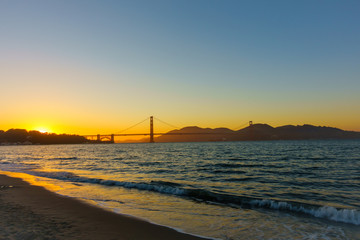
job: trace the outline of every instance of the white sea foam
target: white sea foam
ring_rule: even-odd
[[[264,207],[277,210],[281,210],[304,213],[315,217],[328,219],[333,221],[360,225],[360,212],[353,209],[339,209],[329,206],[314,206],[278,201],[267,199],[260,200],[254,199],[249,202],[252,207]],[[141,183],[122,181],[108,180],[93,178],[82,177],[70,172],[63,171],[53,172],[31,171],[26,171],[26,172],[37,176],[51,178],[68,181],[99,184],[107,186],[118,186],[128,188],[132,188],[140,190],[144,190],[173,195],[182,196],[188,196],[188,190],[183,188],[151,183]],[[231,205],[231,202],[226,204]]]
[[[354,209],[338,209],[330,206],[314,207],[309,207],[302,205],[297,206],[287,202],[280,202],[269,200],[263,199],[265,200],[254,200],[250,201],[250,205],[257,207],[267,207],[271,209],[299,212],[311,215],[319,218],[323,218],[338,222],[350,223],[356,225],[360,225],[360,212]]]
[[[113,185],[120,186],[128,188],[134,188],[142,190],[154,191],[162,193],[170,194],[175,195],[183,195],[185,192],[185,190],[180,188],[168,186],[164,186],[155,184],[147,183],[142,183],[126,182],[118,181],[106,180],[102,180],[101,179],[100,184],[107,185]]]
[[[266,142],[242,143],[161,144],[151,145],[124,144],[104,145],[66,145],[19,147],[21,146],[2,147],[0,154],[0,169],[16,172],[24,172],[36,176],[35,180],[72,187],[61,188],[58,193],[80,198],[87,197],[95,201],[108,201],[112,207],[119,207],[126,212],[145,217],[157,222],[206,235],[215,236],[221,239],[263,239],[269,237],[276,239],[358,239],[359,223],[358,193],[359,177],[354,166],[358,163],[358,149],[359,141],[339,142],[335,141],[317,141],[291,142],[285,141],[274,144]],[[285,190],[297,186],[297,193]],[[163,218],[164,213],[173,214],[170,218]],[[325,158],[320,160],[313,159],[314,155]],[[303,199],[315,202],[307,205]],[[125,188],[140,190],[128,192]],[[144,205],[149,199],[151,206]],[[57,169],[58,173],[46,170]],[[273,199],[269,196],[278,197],[283,199]],[[295,214],[277,214],[286,212]],[[259,233],[252,231],[259,228]],[[282,227],[283,223],[290,228]],[[146,191],[154,192],[148,195]],[[256,169],[249,172],[249,168]]]
[[[184,195],[186,192],[186,190],[181,188],[163,185],[158,184],[146,183],[141,183],[122,181],[108,180],[93,178],[82,177],[77,175],[70,172],[61,171],[55,172],[31,171],[27,171],[27,173],[38,176],[43,177],[51,178],[61,180],[77,182],[99,184],[107,186],[119,186],[127,188],[133,188],[141,190],[145,190],[174,195]]]
[[[353,209],[337,209],[333,207],[325,206],[313,212],[313,215],[317,217],[326,218],[330,219],[334,221],[347,223],[351,223],[356,225],[360,225],[360,212]]]

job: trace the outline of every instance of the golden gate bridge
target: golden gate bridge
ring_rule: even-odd
[[[165,133],[155,133],[154,130],[154,118],[155,117],[151,116],[144,120],[116,134],[106,134],[86,135],[82,135],[82,136],[92,140],[96,139],[97,142],[107,142],[114,143],[115,141],[115,137],[120,136],[149,136],[149,141],[150,143],[154,143],[154,136],[162,135],[166,134],[167,135],[194,135],[215,134],[224,134],[222,133],[199,132],[173,133],[169,132]],[[122,133],[129,130],[143,123],[149,120],[150,120],[150,131],[147,133]],[[177,129],[179,128],[175,126],[165,122],[157,118],[155,119],[173,128]],[[252,121],[250,121],[249,123],[250,127],[252,125]]]

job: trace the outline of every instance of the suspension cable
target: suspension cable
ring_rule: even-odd
[[[155,117],[153,118],[160,122],[171,127],[177,129],[181,129],[178,127],[163,121]]]
[[[149,117],[145,119],[140,122],[129,127],[121,131],[117,132],[117,134],[123,133],[124,132],[132,128],[136,127],[136,126],[141,124],[146,121],[149,120]]]

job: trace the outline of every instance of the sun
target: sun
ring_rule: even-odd
[[[48,133],[51,131],[47,128],[43,127],[37,127],[39,128],[35,128],[35,130],[40,132],[41,133]]]

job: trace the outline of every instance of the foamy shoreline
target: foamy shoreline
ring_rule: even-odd
[[[153,224],[130,216],[117,214],[105,210],[85,203],[72,198],[61,196],[47,190],[42,187],[32,185],[20,179],[9,177],[5,175],[0,175],[0,214],[2,217],[0,220],[0,239],[109,239],[182,239],[186,240],[197,239],[205,239],[183,233],[170,228]]]

